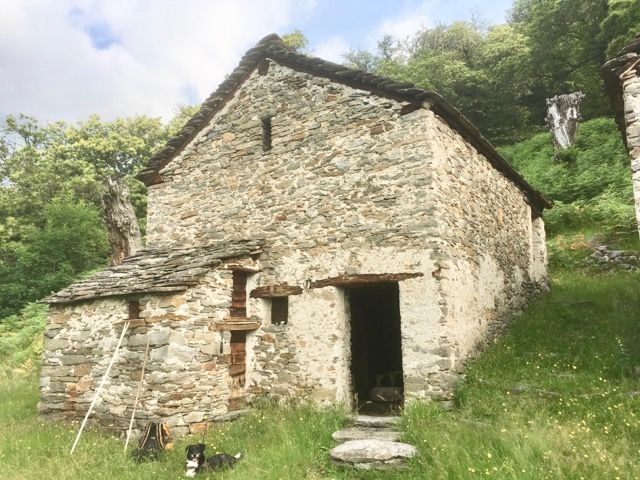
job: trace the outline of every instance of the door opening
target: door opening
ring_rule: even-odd
[[[353,391],[359,411],[381,414],[390,413],[402,406],[403,394],[403,384],[399,292],[398,283],[381,283],[373,285],[349,288],[347,292],[350,308],[351,336],[351,370]]]

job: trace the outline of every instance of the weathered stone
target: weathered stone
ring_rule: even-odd
[[[82,355],[67,354],[60,357],[60,362],[63,363],[61,364],[66,366],[71,365],[76,365],[85,363],[87,359],[86,356]]]
[[[355,418],[354,423],[355,425],[360,427],[379,428],[384,428],[391,427],[397,425],[400,421],[400,417],[394,416],[379,416],[359,415]]]
[[[417,451],[414,446],[404,443],[380,440],[352,440],[344,443],[334,448],[330,452],[330,457],[337,464],[365,470],[372,469],[380,469],[397,468],[403,466],[405,461],[415,456]]]
[[[70,341],[67,339],[62,339],[58,338],[50,339],[45,337],[44,347],[48,350],[55,350],[68,348],[70,345]]]
[[[192,412],[184,417],[184,421],[189,424],[202,422],[204,418],[204,413],[200,412]]]
[[[333,433],[332,437],[334,441],[342,443],[347,441],[369,439],[391,441],[393,442],[401,440],[401,433],[397,431],[385,428],[363,427],[351,427]]]

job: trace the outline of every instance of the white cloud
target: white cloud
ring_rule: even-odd
[[[344,59],[343,55],[351,49],[344,39],[338,36],[333,36],[312,48],[311,55],[319,57],[325,60],[328,60],[337,63],[343,63]]]
[[[95,112],[106,118],[139,114],[171,118],[177,104],[186,102],[194,94],[203,100],[237,64],[242,54],[264,35],[285,31],[294,19],[308,15],[314,4],[314,0],[301,1],[289,0],[182,0],[51,0],[45,1],[3,0],[0,5],[0,114],[24,112],[45,120],[80,120]],[[89,33],[96,24],[114,38],[107,48],[96,49]]]
[[[428,26],[432,23],[431,18],[432,18],[431,11],[434,1],[426,1],[410,10],[402,11],[396,16],[381,22],[375,30],[375,36],[377,41],[385,35],[390,35],[399,40],[403,40],[411,36],[424,27]]]

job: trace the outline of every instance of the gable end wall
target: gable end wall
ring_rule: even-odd
[[[447,396],[461,363],[472,353],[494,319],[504,317],[524,302],[531,281],[532,231],[529,208],[522,192],[431,111],[422,108],[401,116],[403,104],[272,63],[265,76],[254,71],[213,121],[161,172],[165,181],[150,188],[148,229],[150,245],[189,244],[265,235],[267,248],[261,258],[264,268],[255,285],[283,284],[304,286],[308,281],[350,273],[421,272],[424,277],[400,283],[405,385],[410,396]],[[348,313],[344,315],[344,290],[329,287],[292,298],[289,328],[281,329],[268,327],[268,300],[256,300],[252,313],[262,318],[265,326],[248,337],[253,350],[247,381],[251,392],[304,395],[315,389],[320,398],[345,399],[349,392]],[[262,150],[262,117],[271,116],[273,149]]]

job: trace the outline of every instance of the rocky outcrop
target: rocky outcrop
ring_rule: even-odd
[[[595,248],[593,253],[590,257],[590,262],[599,266],[608,267],[615,267],[625,270],[634,271],[640,269],[640,252],[617,250],[612,250],[605,245],[600,245]]]

